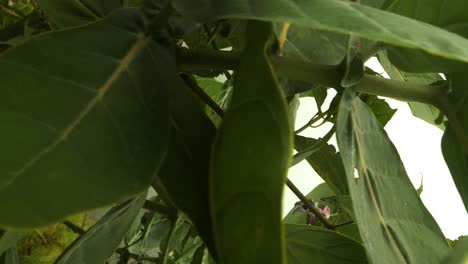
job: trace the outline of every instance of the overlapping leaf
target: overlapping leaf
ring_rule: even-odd
[[[132,10],[120,10],[102,21],[83,27],[40,35],[0,56],[0,82],[2,86],[0,97],[0,128],[2,132],[0,156],[0,209],[3,213],[0,219],[0,226],[15,227],[34,227],[44,225],[76,212],[106,205],[140,192],[149,186],[166,153],[168,134],[167,88],[175,82],[175,62],[170,53],[147,37],[139,14]]]
[[[334,146],[326,144],[311,155],[306,159],[307,161],[322,179],[328,184],[335,194],[347,194],[348,190],[345,173],[343,167],[341,160],[340,154],[336,152],[336,150]],[[310,146],[318,143],[320,141],[312,138],[308,138],[300,136],[295,136],[295,142],[294,140],[295,147],[299,152],[304,150],[308,146]]]
[[[366,253],[364,247],[356,241],[348,237],[332,231],[318,227],[290,224],[286,224],[285,227],[287,247],[288,259],[289,264],[315,263],[320,264],[332,263],[336,264],[347,263],[367,263]]]
[[[87,24],[103,17],[112,11],[122,6],[122,0],[46,0],[37,0],[38,5],[45,15],[48,20],[57,28],[62,28]]]
[[[467,240],[466,238],[459,241],[458,242],[443,261],[439,263],[444,264],[461,264],[468,263],[468,238]]]
[[[468,210],[468,124],[468,77],[466,73],[455,73],[448,76],[450,83],[450,92],[449,97],[451,100],[449,111],[449,123],[442,139],[442,151],[446,162],[448,166],[455,184],[459,192],[465,206]]]
[[[394,1],[387,0],[386,8],[390,11],[408,17],[438,26],[460,35],[464,37],[468,37],[468,14],[466,11],[466,0],[452,0],[448,1],[444,0],[416,0]],[[401,69],[411,72],[447,72],[460,71],[460,69],[468,70],[468,66],[461,63],[435,57],[419,50],[415,50],[396,48],[388,50],[390,60]]]
[[[367,6],[358,4],[351,1],[333,0],[261,0],[257,1],[237,0],[216,1],[204,0],[174,0],[174,7],[184,15],[202,21],[225,18],[234,18],[255,19],[277,21],[288,21],[295,24],[322,30],[346,34],[352,34],[356,36],[408,48],[419,49],[431,54],[468,63],[468,39],[434,26]]]
[[[208,187],[209,177],[209,166],[211,146],[216,133],[216,129],[206,115],[202,105],[197,100],[188,88],[180,80],[170,89],[171,138],[170,138],[168,154],[158,175],[170,198],[177,208],[187,214],[194,224],[202,237],[208,246],[214,257],[216,253],[211,228],[212,228],[209,207]]]
[[[113,254],[134,222],[136,217],[141,209],[146,198],[146,191],[137,197],[120,204],[112,208],[94,225],[90,229],[71,244],[56,261],[55,264],[76,264],[103,263]]]
[[[369,108],[356,96],[352,90],[347,89],[343,95],[338,116],[337,137],[345,170],[356,219],[370,261],[377,263],[437,263],[442,260],[448,249],[447,243],[440,229],[419,198],[407,175],[404,167],[395,148],[379,124]]]
[[[215,238],[220,259],[225,263],[283,263],[285,258],[282,235],[281,210],[282,191],[292,149],[291,128],[286,102],[266,56],[267,41],[272,38],[272,29],[270,24],[263,22],[250,22],[248,26],[247,45],[243,52],[234,85],[234,90],[230,106],[221,125],[213,148],[211,168],[211,204]]]

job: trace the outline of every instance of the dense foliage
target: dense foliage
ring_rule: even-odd
[[[468,263],[468,239],[447,240],[419,197],[420,191],[413,187],[397,152],[383,128],[396,112],[378,95],[408,102],[414,115],[444,130],[441,150],[466,209],[468,205],[468,16],[465,0],[405,0],[256,0],[132,0],[0,0],[0,229],[0,264],[31,263],[82,264],[114,263]],[[305,159],[325,182],[304,196],[286,176],[288,169]],[[337,92],[327,110],[316,113],[305,126],[294,131],[293,125],[300,97],[313,97],[319,109],[324,103],[329,88]],[[285,185],[299,198],[295,206],[282,220],[282,191]],[[299,135],[305,129],[318,126],[326,122],[334,125],[323,138],[310,138]],[[363,64],[376,56],[391,78],[386,79]],[[339,152],[327,142],[333,135],[337,137]],[[42,243],[48,250],[37,250]]]

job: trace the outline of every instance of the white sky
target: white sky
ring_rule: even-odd
[[[396,100],[386,99],[392,108],[399,109],[385,128],[390,138],[396,147],[405,166],[410,179],[415,187],[419,187],[422,175],[424,188],[421,198],[426,207],[434,217],[447,238],[455,239],[462,235],[468,235],[468,215],[463,204],[443,158],[440,145],[443,132],[439,129],[413,116],[407,104]],[[302,192],[306,194],[323,181],[313,170],[305,160],[289,170],[289,177]],[[296,119],[296,129],[306,123],[317,111],[313,98],[303,98]],[[300,135],[317,138],[322,136],[333,126],[329,123],[317,128],[309,128]],[[285,188],[283,207],[284,215],[292,208],[297,199],[289,189]],[[375,71],[380,73],[384,72],[377,60],[373,58],[365,64]],[[329,89],[329,96],[323,107],[323,111],[327,109],[332,97]],[[330,143],[336,146],[336,138],[331,138]]]

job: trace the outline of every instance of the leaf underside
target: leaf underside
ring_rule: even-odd
[[[139,14],[131,10],[120,10],[102,21],[82,27],[40,35],[17,47],[11,49],[0,57],[0,80],[2,87],[0,98],[0,126],[3,136],[0,140],[1,149],[0,172],[0,210],[5,213],[0,219],[0,226],[24,228],[42,226],[79,211],[100,207],[139,193],[149,186],[165,154],[168,136],[167,89],[175,79],[175,61],[169,52],[146,37]],[[107,40],[112,40],[114,45],[108,45]],[[154,74],[156,68],[161,74]]]
[[[417,193],[409,180],[404,167],[394,146],[369,109],[354,93],[351,89],[347,89],[343,95],[338,116],[337,138],[342,157],[354,210],[355,217],[370,261],[377,263],[439,263],[449,248],[440,229],[421,201]]]

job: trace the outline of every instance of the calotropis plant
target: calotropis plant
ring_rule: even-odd
[[[78,234],[76,239],[50,261],[57,263],[447,263],[466,263],[468,248],[466,238],[449,244],[434,219],[424,206],[409,179],[399,155],[383,128],[395,112],[380,96],[395,98],[409,103],[414,115],[444,130],[442,153],[466,208],[468,204],[468,57],[467,12],[463,0],[398,1],[368,0],[357,1],[337,0],[132,0],[0,1],[0,229],[0,263],[14,264],[28,260],[21,241],[32,230],[49,225],[62,223]],[[304,196],[286,176],[288,168],[304,160],[326,181]],[[328,88],[337,92],[327,111],[318,111],[305,126],[294,131],[292,124],[300,97],[312,97],[322,107]],[[68,220],[70,215],[91,211],[97,208],[106,208],[93,225],[85,230]],[[301,203],[282,220],[282,191],[285,184],[299,199]],[[309,138],[297,135],[305,129],[326,123],[333,123],[332,129],[322,138]],[[364,62],[376,56],[391,78],[386,79],[364,66]],[[339,152],[327,142],[333,135],[337,137]]]

